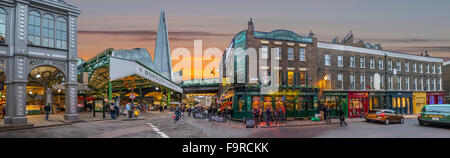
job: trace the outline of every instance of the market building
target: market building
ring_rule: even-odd
[[[232,106],[233,112],[232,118],[242,120],[242,119],[251,118],[251,111],[255,108],[278,110],[280,108],[285,108],[287,117],[291,119],[312,116],[318,112],[318,102],[317,94],[319,89],[312,84],[316,82],[316,71],[313,69],[317,59],[312,52],[316,52],[316,40],[312,34],[309,36],[302,36],[288,30],[276,30],[269,32],[255,31],[252,19],[248,23],[248,29],[240,32],[235,36],[231,42],[229,48],[235,49],[227,49],[224,54],[222,60],[223,65],[220,68],[223,83],[220,86],[220,99],[223,105]],[[246,54],[243,50],[253,49],[257,52],[254,54]],[[269,92],[263,92],[265,88],[276,88]]]
[[[2,101],[7,107],[6,116],[4,120],[4,125],[27,125],[27,114],[38,113],[42,112],[43,105],[48,104],[53,105],[52,110],[54,113],[59,112],[64,113],[64,119],[70,121],[77,121],[78,117],[76,105],[77,91],[78,88],[76,71],[77,57],[77,19],[81,11],[75,6],[69,4],[61,0],[4,0],[0,2],[0,51],[1,91]]]
[[[161,11],[157,36],[155,52],[155,58],[153,59],[147,50],[142,48],[137,48],[129,50],[117,50],[110,48],[85,61],[79,61],[78,74],[81,79],[92,91],[83,98],[79,98],[79,104],[85,104],[88,100],[87,95],[94,99],[94,103],[95,109],[101,110],[108,102],[114,102],[124,110],[126,103],[141,103],[148,106],[152,109],[161,108],[166,109],[172,106],[180,105],[181,101],[181,94],[184,92],[181,86],[173,82],[168,33],[166,23],[165,12]]]
[[[403,114],[417,114],[417,110],[426,104],[442,104],[443,93],[442,82],[442,67],[443,59],[429,56],[427,52],[423,55],[415,55],[397,52],[383,50],[380,44],[373,45],[363,41],[353,42],[354,35],[350,31],[341,42],[336,38],[331,42],[317,42],[318,70],[318,77],[324,84],[320,85],[325,92],[326,105],[334,108],[333,104],[328,104],[328,100],[335,97],[334,93],[328,93],[328,91],[335,92],[348,93],[348,117],[358,117],[372,109],[393,109]]]

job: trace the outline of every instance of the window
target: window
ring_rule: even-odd
[[[371,58],[370,61],[370,69],[375,69],[375,63],[373,62],[375,62],[373,58]]]
[[[294,48],[290,47],[288,49],[288,60],[294,60]]]
[[[305,48],[300,48],[299,53],[300,51],[300,61],[306,61],[305,54]]]
[[[409,62],[406,62],[405,65],[405,72],[409,72]]]
[[[292,71],[288,71],[288,84],[289,86],[293,86],[294,84],[294,72]]]
[[[422,73],[423,73],[423,64],[420,64],[419,67],[419,72]]]
[[[432,91],[436,90],[436,79],[433,79],[433,82],[430,84],[432,84],[431,89],[432,87]]]
[[[428,91],[430,90],[430,80],[431,79],[427,78],[427,82],[425,86],[425,90]]]
[[[385,80],[384,82],[384,76],[383,75],[379,75],[382,77],[380,77],[381,79],[380,84],[381,82],[380,87],[380,89],[386,89],[384,88],[384,84]]]
[[[417,72],[416,67],[416,63],[414,63],[412,69],[413,72]]]
[[[397,71],[401,71],[402,67],[401,69],[401,61],[397,61],[397,68],[396,66]]]
[[[355,58],[356,57],[352,56],[350,58],[350,67],[355,67]]]
[[[326,54],[325,55],[325,65],[327,66],[331,66],[331,62],[330,55]]]
[[[301,71],[300,74],[300,84],[302,85],[306,85],[306,71]]]
[[[414,81],[413,89],[416,90],[418,90],[417,83],[417,78],[415,78]]]
[[[435,74],[436,73],[436,69],[434,64],[432,67],[432,73]]]
[[[63,49],[67,49],[67,23],[66,19],[60,17],[60,18],[57,19],[56,24],[56,48]]]
[[[429,64],[426,64],[425,71],[426,73],[430,73],[429,68]]]
[[[40,39],[41,35],[41,17],[39,13],[35,11],[31,11],[30,13],[29,11],[29,22],[28,37],[29,43],[33,45],[37,45],[37,46],[41,45]]]
[[[338,67],[343,67],[343,56],[338,56]]]
[[[355,76],[356,75],[352,74],[350,76],[350,89],[353,89],[354,91],[355,87]]]
[[[360,77],[360,88],[361,90],[365,90],[365,74],[361,74]]]
[[[365,58],[363,57],[361,58],[360,59],[360,68],[365,68]]]
[[[261,49],[261,58],[264,59],[268,59],[268,46],[264,45],[263,45]]]
[[[388,70],[392,70],[393,66],[392,68],[392,61],[390,60],[389,59],[387,64]]]
[[[374,75],[370,75],[370,89],[373,89],[375,87],[374,84]]]
[[[437,78],[437,85],[438,83],[437,87],[438,89],[436,90],[441,91],[442,89],[441,85],[442,85],[440,77],[438,80]]]
[[[437,73],[440,74],[441,74],[441,65],[438,65],[437,68]]]
[[[0,8],[0,42],[4,42],[4,41],[6,38],[6,25],[7,13],[4,9]]]
[[[401,87],[402,81],[402,77],[398,76],[400,77],[397,77],[397,88],[398,90],[402,90],[402,85]]]
[[[342,74],[338,74],[338,89],[342,90],[343,88],[343,75]]]
[[[276,47],[275,49],[275,53],[276,55],[275,59],[280,60],[282,57],[281,52],[281,48],[280,47]]]
[[[379,63],[378,66],[379,64],[379,69],[381,70],[385,69],[384,68],[383,64],[384,66],[383,62],[385,62],[381,59],[379,59]]]
[[[325,83],[324,82],[325,86],[324,88],[327,89],[331,89],[331,77],[330,73],[326,73],[325,75],[326,77],[326,81],[324,78],[324,81]]]
[[[45,16],[44,14],[42,25],[42,46],[47,47],[54,47],[54,27],[54,18],[50,15],[46,14]]]
[[[419,83],[420,85],[420,90],[422,90],[423,92],[424,88],[424,81],[422,77]]]
[[[410,82],[409,77],[405,77],[405,82],[406,90],[410,90],[410,83],[409,85]]]

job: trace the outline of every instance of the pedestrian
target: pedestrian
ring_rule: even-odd
[[[110,111],[111,119],[116,119],[115,115],[116,115],[115,107],[114,103],[112,103],[109,105]]]
[[[271,112],[269,108],[267,106],[266,111],[266,126],[270,126],[271,120]]]
[[[46,113],[45,121],[46,120],[48,120],[48,117],[50,113],[51,107],[50,103],[48,103],[44,108],[44,109]]]
[[[284,121],[283,120],[284,115],[283,112],[283,107],[282,107],[278,109],[278,113],[279,117],[278,115],[279,118],[278,119],[281,125],[282,124],[283,124]]]
[[[174,123],[177,123],[178,119],[179,121],[182,114],[181,110],[179,106],[177,106],[174,112],[175,118],[174,119]]]
[[[2,108],[2,118],[4,119],[6,113],[7,107],[5,104]]]
[[[128,102],[126,106],[126,110],[128,113],[128,117],[131,118],[132,118],[131,104]]]
[[[339,107],[339,113],[340,121],[340,125],[341,127],[344,122],[345,126],[347,126],[347,123],[345,121],[344,111],[343,111],[342,107]]]
[[[118,105],[114,105],[114,110],[117,118],[118,117],[120,116],[120,110]]]
[[[190,107],[188,108],[187,109],[188,115],[190,118],[191,114],[191,107]]]
[[[330,107],[327,106],[326,109],[327,107],[326,111],[327,115],[326,113],[327,117],[327,120],[328,118],[327,123],[331,123],[331,116],[330,115],[331,111]]]
[[[278,108],[276,108],[273,112],[273,119],[275,123],[275,125],[280,125],[278,124],[279,122],[278,116],[279,118],[278,114],[279,116],[278,112]]]

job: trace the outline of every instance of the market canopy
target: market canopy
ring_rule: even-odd
[[[110,65],[109,76],[111,81],[117,80],[130,76],[136,75],[162,86],[180,93],[183,93],[183,89],[179,86],[173,82],[151,69],[138,62],[130,60],[123,59],[112,57],[110,57]]]

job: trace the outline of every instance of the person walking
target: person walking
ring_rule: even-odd
[[[3,120],[6,114],[7,107],[5,104],[2,108],[2,118]]]
[[[331,118],[330,114],[331,116],[331,111],[330,107],[327,106],[326,112],[327,112],[326,116],[327,114],[327,120],[328,118],[327,123],[331,123]]]
[[[50,113],[51,107],[50,103],[49,102],[44,108],[44,109],[46,113],[45,121],[46,119],[47,121]]]
[[[114,103],[112,103],[109,105],[110,111],[109,110],[111,117],[111,119],[116,119],[115,114],[116,116],[116,113]]]
[[[343,111],[342,107],[339,107],[339,113],[340,121],[340,125],[341,127],[344,122],[345,126],[347,126],[347,123],[345,121],[344,111]]]
[[[182,113],[180,108],[181,107],[177,106],[174,112],[175,118],[174,119],[174,123],[177,123],[178,120],[180,120],[181,114]]]

